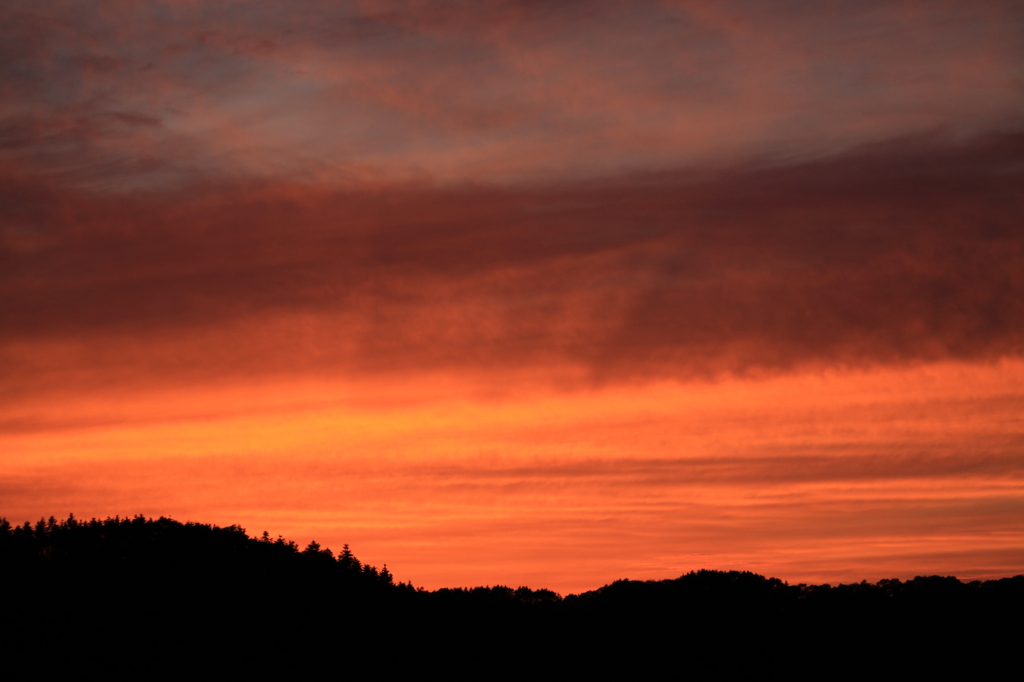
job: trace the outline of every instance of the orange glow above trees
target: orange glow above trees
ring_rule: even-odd
[[[264,530],[332,546],[351,543],[372,561],[387,562],[400,577],[429,587],[486,582],[544,584],[563,591],[584,590],[620,576],[659,578],[701,567],[749,568],[799,581],[847,580],[934,571],[980,578],[1014,570],[1021,560],[1022,397],[1015,392],[1024,380],[1024,365],[1015,361],[986,365],[939,363],[906,370],[824,371],[772,378],[537,391],[538,381],[493,376],[505,389],[486,396],[480,383],[430,377],[388,385],[314,382],[147,395],[127,402],[113,398],[55,404],[36,412],[47,426],[6,436],[6,472],[20,492],[8,488],[9,516],[35,518],[55,505],[89,515],[163,511],[183,518],[232,519],[255,533]]]

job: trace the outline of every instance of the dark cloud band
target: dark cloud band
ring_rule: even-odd
[[[154,368],[185,356],[196,372],[259,373],[335,370],[360,373],[446,369],[476,370],[556,364],[584,365],[595,378],[655,374],[682,377],[792,368],[809,364],[862,364],[1019,355],[1024,349],[1024,230],[1021,226],[1024,138],[1014,133],[955,144],[933,137],[881,145],[829,159],[781,167],[750,167],[710,173],[659,174],[527,189],[385,186],[339,192],[314,186],[240,185],[122,197],[52,189],[23,179],[5,183],[0,304],[5,314],[0,339],[6,348],[73,339],[85,365],[136,363]]]

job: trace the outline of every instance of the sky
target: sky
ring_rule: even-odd
[[[578,593],[621,578],[663,579],[701,568],[754,571],[793,582],[845,582],[937,574],[980,579],[1024,573],[1024,9],[1019,2],[575,0],[103,2],[9,0],[0,5],[0,515],[15,523],[51,516],[165,515],[342,548],[418,586],[525,585]]]

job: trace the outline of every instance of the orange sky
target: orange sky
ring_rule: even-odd
[[[798,583],[939,574],[991,578],[1024,572],[1024,89],[1024,12],[1013,2],[842,2],[809,9],[762,2],[312,2],[7,4],[0,11],[0,513],[15,523],[44,516],[166,515],[352,548],[359,557],[425,587],[503,583],[578,592],[620,578],[668,578],[699,567],[749,569]]]

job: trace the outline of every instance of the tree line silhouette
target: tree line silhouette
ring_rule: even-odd
[[[281,537],[248,537],[244,528],[132,516],[81,521],[72,516],[16,525],[0,518],[0,578],[4,583],[2,641],[9,652],[62,651],[50,664],[67,662],[181,674],[190,666],[201,665],[212,672],[290,674],[295,668],[343,658],[348,671],[411,673],[425,668],[482,677],[544,669],[555,673],[633,674],[673,671],[684,677],[817,676],[826,664],[839,671],[864,672],[879,665],[916,674],[970,661],[975,669],[1012,651],[1022,633],[1019,615],[1024,604],[1024,576],[968,583],[942,576],[841,585],[793,585],[749,572],[699,570],[661,581],[620,580],[591,591],[564,597],[550,590],[500,586],[427,590],[394,579],[389,571],[360,562],[346,544],[337,555],[313,541],[303,548]]]

